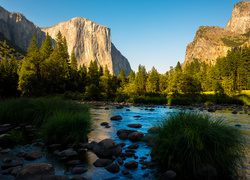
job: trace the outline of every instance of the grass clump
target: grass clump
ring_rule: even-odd
[[[46,142],[50,144],[60,142],[64,144],[74,144],[80,142],[85,142],[86,140],[87,135],[89,132],[91,124],[91,120],[90,113],[78,112],[80,113],[62,112],[58,112],[48,119],[48,121],[45,125],[42,131],[42,137],[45,141]]]
[[[161,170],[166,170],[170,169],[175,170],[181,179],[230,179],[230,177],[239,177],[239,169],[244,169],[244,155],[247,148],[247,141],[241,130],[225,124],[222,119],[211,119],[211,117],[205,114],[201,114],[194,112],[181,112],[176,114],[172,114],[156,124],[157,131],[154,142],[151,155],[154,160],[158,160],[160,163]],[[204,174],[200,173],[202,167],[212,167]]]
[[[69,143],[73,144],[82,140],[86,140],[87,134],[89,131],[91,120],[89,107],[83,104],[77,103],[73,101],[68,101],[57,98],[20,98],[18,99],[11,99],[0,102],[0,124],[10,123],[14,127],[18,126],[22,124],[35,126],[40,132],[41,130],[42,137],[47,143],[51,143],[55,142],[64,144]]]

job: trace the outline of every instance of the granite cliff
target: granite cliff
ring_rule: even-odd
[[[68,51],[70,55],[73,50],[75,52],[79,66],[84,63],[87,67],[91,60],[97,60],[98,64],[103,66],[104,68],[106,64],[110,72],[119,75],[122,68],[125,70],[126,75],[129,75],[131,69],[130,65],[128,61],[114,46],[111,41],[111,36],[109,28],[96,23],[85,18],[76,17],[68,21],[62,22],[54,26],[46,28],[40,28],[25,18],[25,16],[19,13],[9,12],[0,6],[0,31],[5,37],[24,49],[28,47],[34,31],[37,36],[39,44],[41,44],[43,37],[44,39],[47,31],[54,41],[59,30],[61,31],[62,35],[66,37],[68,46]]]
[[[194,40],[187,46],[186,51],[184,66],[188,63],[193,61],[194,58],[196,58],[201,62],[205,61],[206,63],[210,63],[214,64],[219,56],[220,57],[226,56],[228,50],[237,47],[242,46],[245,44],[249,44],[250,38],[250,1],[243,1],[234,5],[232,17],[228,22],[224,30],[222,27],[208,26],[201,26],[197,31]]]

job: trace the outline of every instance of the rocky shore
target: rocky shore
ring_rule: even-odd
[[[97,157],[93,164],[94,167],[100,167],[113,174],[113,178],[105,178],[103,179],[124,178],[134,179],[134,170],[138,168],[147,169],[141,176],[141,178],[150,179],[174,179],[179,176],[173,171],[169,170],[162,174],[156,173],[157,162],[151,161],[150,154],[139,156],[137,154],[140,150],[143,140],[148,148],[152,144],[150,134],[154,132],[154,128],[149,128],[146,134],[140,131],[142,124],[135,122],[126,124],[127,128],[121,128],[116,131],[116,138],[106,138],[98,142],[94,140],[84,143],[80,143],[76,145],[69,145],[66,147],[59,144],[45,144],[39,140],[39,136],[36,130],[32,125],[22,124],[17,127],[13,127],[9,124],[4,124],[0,125],[0,148],[1,172],[0,179],[15,179],[19,180],[26,179],[54,179],[58,180],[75,179],[93,179],[85,176],[86,172],[90,170],[84,161],[85,154],[89,152],[94,153]],[[157,108],[163,108],[185,110],[195,110],[213,113],[217,111],[221,111],[225,110],[229,111],[233,114],[249,114],[250,106],[224,105],[212,105],[208,106],[204,105],[186,106],[163,106],[159,107],[152,105],[135,105],[148,112],[153,112]],[[123,109],[130,112],[130,104],[121,104],[109,102],[84,102],[92,105],[103,106],[105,111],[109,111],[110,108],[119,109]],[[99,128],[109,129],[113,127],[112,123],[119,124],[124,118],[120,115],[113,115],[108,122],[104,121],[99,124]],[[62,163],[65,168],[65,172],[57,172],[53,162]],[[14,137],[13,132],[23,132],[25,140]],[[114,140],[119,139],[124,142],[118,143]],[[132,118],[139,119],[142,117],[138,115]],[[239,128],[242,124],[235,124]],[[46,161],[49,159],[54,159],[51,161]],[[204,172],[209,171],[207,168]]]

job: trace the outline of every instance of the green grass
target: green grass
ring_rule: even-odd
[[[234,127],[225,124],[222,119],[211,119],[211,117],[207,115],[194,112],[181,112],[179,113],[170,115],[155,125],[157,128],[154,144],[151,155],[154,160],[158,160],[160,163],[161,170],[166,170],[171,169],[177,172],[178,176],[182,179],[229,179],[230,176],[239,177],[239,168],[243,168],[245,159],[244,155],[248,147],[247,141],[242,131]],[[217,176],[213,177],[211,174],[207,174],[205,178],[199,175],[199,168],[205,165],[210,165],[217,170]]]
[[[41,138],[48,142],[53,142],[57,141],[57,143],[68,143],[70,139],[72,144],[86,138],[86,134],[89,130],[90,119],[90,111],[88,106],[83,104],[77,103],[73,101],[67,101],[57,98],[21,98],[17,99],[11,99],[0,102],[0,124],[8,123],[15,127],[21,125],[19,124],[34,125],[43,132],[44,137]],[[56,140],[46,134],[50,134],[51,126],[54,127],[54,136],[58,136]],[[71,127],[78,127],[77,122],[84,132],[84,133]],[[79,135],[84,135],[81,139],[74,134],[79,133]],[[65,136],[62,136],[62,128],[64,131]],[[83,127],[83,122],[85,124]],[[61,118],[61,121],[58,119]]]
[[[42,128],[42,137],[45,141],[45,142],[50,144],[57,143],[62,143],[66,145],[69,144],[75,144],[79,142],[84,142],[87,140],[86,138],[91,126],[91,118],[89,113],[80,112],[78,113],[62,112],[58,112],[48,119],[48,121],[45,125],[43,130]]]

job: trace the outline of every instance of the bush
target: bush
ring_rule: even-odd
[[[241,130],[234,127],[226,125],[221,118],[212,120],[210,116],[193,112],[181,112],[176,114],[172,114],[156,124],[157,132],[151,154],[152,158],[159,161],[161,170],[166,170],[171,169],[177,172],[181,179],[229,179],[229,176],[239,176],[238,169],[244,167],[243,163],[244,159],[245,150],[247,150],[247,141]],[[211,174],[206,174],[206,177],[200,177],[199,172],[200,168],[206,166],[213,166],[217,171],[217,176],[215,177]]]
[[[84,142],[88,139],[86,139],[87,135],[89,132],[91,124],[91,120],[90,113],[79,112],[79,113],[62,112],[58,112],[48,119],[48,121],[45,125],[42,131],[42,137],[45,141],[45,142],[50,144],[55,143],[60,143],[65,145],[70,144],[75,144],[79,142]]]
[[[168,99],[168,104],[173,105],[190,105],[194,102],[193,99],[194,98],[188,97],[171,97],[169,98]]]

